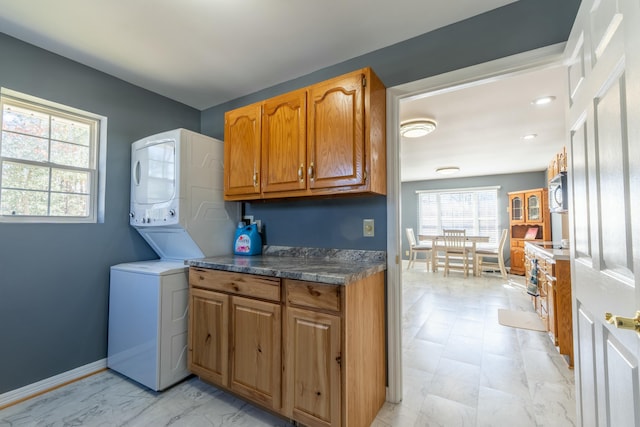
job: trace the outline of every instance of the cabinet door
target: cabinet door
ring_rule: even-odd
[[[227,386],[228,380],[228,348],[229,332],[228,325],[229,295],[197,289],[190,289],[189,315],[188,346],[188,366],[190,371],[215,384]]]
[[[522,194],[509,195],[510,211],[510,220],[511,224],[516,223],[524,222],[524,195]]]
[[[285,191],[306,190],[306,90],[302,89],[267,100],[263,103],[262,124],[262,189],[263,193],[278,191]]]
[[[277,304],[240,297],[233,296],[231,303],[231,362],[230,389],[266,407],[279,411],[281,407],[281,306]]]
[[[357,72],[310,86],[308,121],[308,170],[309,188],[314,189],[330,188],[344,186],[358,186],[366,183],[365,168],[364,99],[364,74]]]
[[[341,422],[341,350],[340,317],[308,310],[286,307],[286,324],[284,341],[285,367],[283,378],[284,414],[289,417],[306,425],[317,426],[339,426]]]
[[[261,104],[253,104],[225,113],[224,174],[225,178],[224,183],[225,196],[237,196],[241,195],[258,197],[260,193],[261,143]]]
[[[544,211],[543,213],[542,192],[533,192],[531,193],[525,193],[525,203],[526,207],[525,211],[526,217],[526,221],[529,223],[540,223],[543,221]]]
[[[524,252],[523,248],[515,246],[511,246],[511,264],[510,273],[513,274],[522,275],[525,273],[524,258]]]

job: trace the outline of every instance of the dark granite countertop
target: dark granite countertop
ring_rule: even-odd
[[[189,266],[283,278],[317,282],[335,285],[345,285],[369,276],[386,269],[386,251],[372,251],[290,247],[278,246],[264,246],[262,255],[250,256],[244,256],[230,255],[188,260],[184,262]]]

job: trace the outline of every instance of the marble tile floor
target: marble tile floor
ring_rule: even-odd
[[[496,311],[500,308],[532,310],[523,286],[523,278],[512,275],[509,281],[491,273],[479,278],[465,278],[458,272],[444,278],[441,273],[426,272],[418,265],[408,271],[403,269],[403,368],[404,400],[398,404],[385,403],[371,427],[484,426],[575,426],[574,376],[545,333],[505,327],[498,323]],[[193,377],[161,393],[155,393],[111,371],[105,371],[0,411],[0,426],[152,426],[225,427],[292,426],[288,422],[213,387]]]
[[[426,272],[419,263],[410,270],[403,269],[403,401],[399,404],[385,403],[372,427],[405,426],[444,426],[448,427],[467,426],[569,427],[575,425],[575,391],[574,372],[557,351],[546,333],[503,326],[498,323],[498,308],[533,311],[529,297],[524,289],[524,277],[514,276],[504,279],[498,274],[485,274],[481,277],[464,278],[461,272],[451,273],[446,279],[441,273]]]

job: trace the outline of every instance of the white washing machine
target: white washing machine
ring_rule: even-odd
[[[160,391],[186,378],[190,373],[187,369],[188,280],[188,268],[180,261],[154,260],[119,264],[111,267],[110,284],[108,349],[107,363],[108,367],[155,391]]]

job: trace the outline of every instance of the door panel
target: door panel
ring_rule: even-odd
[[[258,103],[230,111],[225,114],[225,141],[224,145],[225,189],[225,195],[260,194],[261,146],[261,105]]]
[[[228,378],[228,320],[229,299],[228,295],[199,289],[192,289],[190,298],[188,340],[188,364],[189,370],[219,385],[227,386]]]
[[[306,190],[306,90],[302,89],[267,100],[264,104],[262,116],[262,192],[296,190]]]
[[[329,80],[312,86],[309,97],[308,153],[310,170],[309,175],[309,188],[327,188],[354,185],[363,185],[365,181],[364,168],[365,145],[364,128],[364,98],[363,75],[357,73]]]
[[[600,426],[640,426],[640,375],[638,371],[640,356],[640,335],[631,330],[618,329],[604,319],[605,312],[632,318],[640,307],[640,235],[637,231],[640,226],[640,180],[637,172],[640,140],[640,99],[638,92],[640,81],[640,7],[639,1],[585,0],[582,4],[566,47],[571,95],[568,117],[571,143],[569,176],[571,201],[570,205],[572,280],[576,316],[574,328],[578,352],[575,370],[578,393],[578,424]]]
[[[281,308],[279,304],[233,296],[231,304],[231,330],[232,342],[230,364],[230,387],[233,391],[246,396],[274,410],[280,410],[281,368]]]

